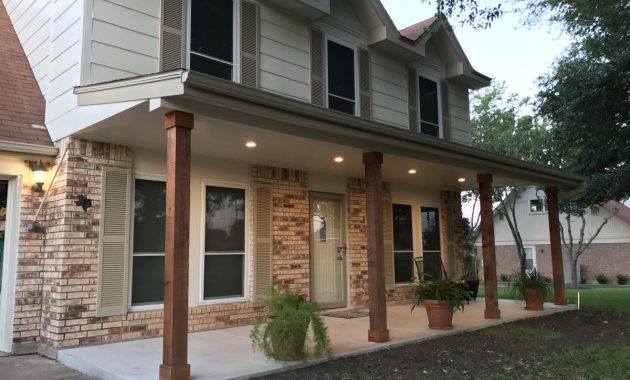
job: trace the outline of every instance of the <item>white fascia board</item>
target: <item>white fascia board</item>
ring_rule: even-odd
[[[37,155],[48,156],[56,156],[59,150],[55,147],[33,144],[24,143],[7,141],[0,141],[0,151],[4,151],[21,153]]]
[[[82,106],[117,103],[180,95],[184,93],[184,83],[187,71],[181,70],[168,72],[148,75],[98,84],[76,87],[73,92],[77,95],[78,106]]]

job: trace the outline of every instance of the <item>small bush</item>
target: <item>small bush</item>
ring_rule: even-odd
[[[595,276],[596,281],[600,284],[606,284],[608,283],[608,279],[605,275],[600,273]]]
[[[630,278],[628,275],[619,274],[616,276],[618,285],[625,285],[629,282],[628,281]]]
[[[500,276],[499,277],[501,282],[510,282],[510,276],[506,274],[500,274]]]
[[[583,276],[580,279],[579,283],[582,284],[586,284],[587,282],[587,278]]]

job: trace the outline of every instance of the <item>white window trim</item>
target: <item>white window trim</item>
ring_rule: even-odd
[[[545,198],[536,198],[532,199],[529,199],[527,203],[529,214],[547,214],[548,212],[547,199]],[[546,210],[540,211],[532,211],[531,206],[531,202],[535,200],[540,200],[544,202],[543,204],[545,209]]]
[[[434,76],[428,75],[417,70],[416,71],[416,77],[415,84],[417,97],[416,95],[417,123],[418,133],[422,134],[421,129],[421,119],[422,121],[421,112],[422,114],[421,105],[421,99],[419,79],[421,77],[428,80],[432,81],[436,83],[437,90],[438,112],[438,127],[439,133],[438,138],[442,139],[443,137],[442,102],[442,97],[441,90],[440,79]]]
[[[133,174],[131,179],[132,183],[131,190],[131,195],[130,220],[130,229],[128,267],[128,311],[133,312],[156,310],[161,310],[164,306],[164,302],[152,303],[153,304],[133,305],[132,302],[133,279],[134,237],[134,227],[135,229],[134,216],[135,208],[133,204],[135,200],[135,179],[144,180],[166,182],[167,177],[163,175],[143,174]],[[151,255],[152,256],[157,255],[157,253],[149,253],[143,255],[147,256]]]
[[[410,201],[404,201],[392,200],[392,212],[393,210],[393,204],[411,206],[411,213],[412,223],[411,227],[412,239],[412,245],[413,260],[418,256],[418,247],[416,235],[416,224],[415,220],[416,216],[414,203]],[[392,246],[393,258],[394,262],[393,263],[394,272],[393,276],[394,282],[394,286],[399,287],[408,287],[410,283],[397,283],[395,277],[395,258],[396,250]],[[412,264],[412,272],[415,278],[418,275],[416,267],[415,260]],[[394,237],[393,224],[392,226],[392,238]],[[393,222],[393,216],[392,218],[392,224]],[[393,240],[392,243],[393,246]]]
[[[199,272],[198,291],[199,305],[208,305],[250,301],[250,277],[251,273],[250,262],[250,233],[249,228],[250,214],[250,188],[247,184],[206,180],[201,180],[201,201],[200,230],[200,250]],[[243,272],[243,296],[239,297],[229,297],[213,299],[204,299],[204,288],[205,250],[205,225],[206,203],[206,186],[220,187],[245,190],[245,203],[244,207],[245,213],[245,224]],[[214,255],[220,255],[223,253],[214,253]],[[236,254],[234,253],[224,253],[227,254]]]
[[[238,64],[240,61],[240,57],[238,53],[239,49],[239,41],[238,34],[239,26],[240,2],[239,0],[232,0],[233,6],[233,31],[232,36],[233,40],[232,63],[232,82],[240,83],[240,79],[238,75]],[[188,0],[187,3],[186,36],[186,54],[185,58],[186,68],[190,70],[191,40],[191,25],[192,21],[191,16],[192,0]],[[211,58],[219,62],[223,62],[222,60],[215,58]]]
[[[359,97],[358,56],[358,50],[357,46],[348,42],[325,33],[324,46],[324,55],[323,59],[324,63],[324,78],[325,98],[324,100],[326,109],[330,109],[328,99],[330,95],[328,89],[328,40],[353,50],[354,70],[354,80],[355,94],[353,115],[357,117],[360,95]],[[350,100],[333,94],[331,95],[341,99]],[[341,111],[334,110],[334,111],[341,112]]]
[[[536,246],[532,245],[530,246],[523,246],[524,250],[531,249],[532,251],[532,262],[533,268],[537,270],[537,257]]]

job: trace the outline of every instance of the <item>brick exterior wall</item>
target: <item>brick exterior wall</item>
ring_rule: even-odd
[[[369,304],[367,278],[368,274],[367,251],[366,204],[365,181],[358,178],[349,178],[347,182],[347,246],[347,258],[350,294],[349,295],[349,306],[354,307],[363,307]]]
[[[582,268],[582,275],[588,283],[596,283],[594,276],[601,273],[607,276],[611,284],[616,284],[616,275],[621,274],[630,274],[630,243],[597,243],[591,245],[586,252],[581,255],[578,261]],[[497,262],[497,274],[510,274],[518,271],[518,258],[515,246],[512,245],[508,246],[496,246]],[[551,277],[552,273],[550,245],[536,245],[536,251],[537,269],[546,275]],[[568,259],[565,251],[563,249],[563,264],[568,263]],[[569,282],[571,278],[565,278],[565,282]]]

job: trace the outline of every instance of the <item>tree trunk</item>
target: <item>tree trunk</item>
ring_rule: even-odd
[[[569,259],[571,267],[571,284],[573,288],[577,288],[578,284],[577,271],[578,259],[576,256],[575,259],[571,253]]]

